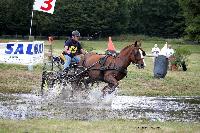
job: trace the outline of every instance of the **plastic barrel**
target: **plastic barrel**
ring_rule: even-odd
[[[166,76],[168,68],[168,63],[169,65],[168,58],[167,60],[166,56],[162,55],[159,55],[159,56],[155,58],[154,67],[154,77],[157,78],[164,78]]]

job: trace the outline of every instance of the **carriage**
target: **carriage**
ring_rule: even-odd
[[[41,89],[41,93],[44,94],[44,92],[51,88],[55,87],[55,85],[60,85],[58,86],[63,87],[67,84],[71,84],[70,85],[74,90],[78,88],[80,89],[84,89],[87,88],[85,81],[88,77],[85,75],[84,75],[87,70],[83,66],[79,66],[76,62],[71,62],[69,69],[69,70],[67,73],[63,71],[63,68],[64,62],[60,56],[52,56],[51,62],[44,63],[43,68],[42,76]],[[50,65],[50,71],[49,68],[48,68]]]
[[[83,56],[82,56],[81,60],[78,65],[74,62],[73,61],[70,65],[69,71],[67,73],[63,71],[62,65],[63,67],[64,62],[62,58],[58,56],[54,56],[53,55],[51,64],[52,68],[52,71],[47,71],[45,65],[43,70],[42,77],[41,91],[43,95],[45,88],[50,88],[54,86],[55,85],[60,85],[63,87],[67,86],[65,85],[70,85],[73,91],[78,89],[81,90],[88,89],[89,85],[93,84],[96,82],[104,82],[108,84],[102,89],[102,95],[104,95],[112,93],[119,84],[118,81],[124,78],[127,74],[127,68],[131,63],[136,64],[137,68],[142,68],[144,67],[144,63],[141,55],[145,55],[145,52],[141,49],[141,44],[136,41],[136,42],[130,45],[123,48],[119,54],[115,56],[102,54],[92,53],[88,53]],[[142,51],[142,54],[139,52]]]

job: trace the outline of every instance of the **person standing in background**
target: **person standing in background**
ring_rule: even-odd
[[[166,56],[167,54],[168,43],[166,42],[163,47],[160,51],[159,55],[163,55]]]
[[[167,58],[169,58],[175,53],[174,50],[174,48],[173,50],[171,45],[168,45],[168,47],[166,53]]]
[[[175,52],[173,48],[172,50],[172,46],[170,45],[169,44],[166,52],[166,57],[168,58],[169,62],[169,67],[168,65],[169,70],[173,70],[172,67],[173,64],[171,63],[174,62],[176,59],[174,55]],[[176,66],[176,65],[175,64],[175,66]]]
[[[152,49],[152,52],[151,50],[153,57],[154,55],[153,59],[153,63],[154,63],[156,56],[157,58],[160,52],[160,49],[156,43]]]

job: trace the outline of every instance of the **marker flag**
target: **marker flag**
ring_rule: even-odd
[[[56,0],[35,0],[33,7],[33,10],[42,11],[44,12],[53,14]]]

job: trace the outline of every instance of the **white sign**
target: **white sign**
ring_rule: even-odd
[[[53,14],[56,0],[35,0],[33,7],[33,10],[41,11]]]
[[[14,42],[4,43],[0,43],[0,63],[18,64],[28,65],[31,64],[36,65],[34,64],[42,63],[44,58],[44,42],[40,41],[36,41],[32,42]]]

